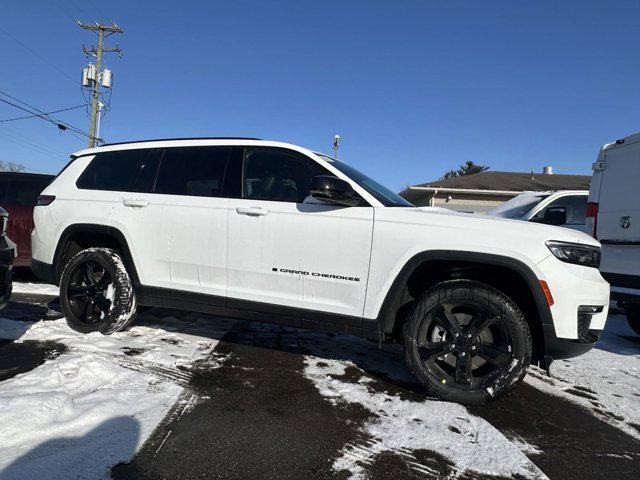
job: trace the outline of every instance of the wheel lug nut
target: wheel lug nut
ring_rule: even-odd
[[[467,338],[471,338],[472,335],[471,334],[467,334],[466,336]]]
[[[475,350],[476,348],[475,344],[474,346],[471,346],[471,350]]]
[[[465,352],[461,352],[460,354],[463,358],[466,354]]]
[[[459,337],[459,333],[456,332],[454,335],[454,337],[457,337],[455,338]]]
[[[450,345],[451,349],[455,349],[456,347],[455,343],[453,343]]]

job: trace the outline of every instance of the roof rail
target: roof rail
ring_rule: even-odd
[[[108,143],[99,146],[108,146],[123,145],[135,143],[143,143],[165,141],[173,141],[196,140],[263,140],[259,138],[247,137],[184,137],[182,138],[163,138],[159,139],[137,140],[120,142]]]

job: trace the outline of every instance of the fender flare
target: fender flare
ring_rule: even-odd
[[[135,263],[131,254],[126,238],[119,229],[110,226],[97,224],[84,224],[71,224],[65,228],[59,238],[53,258],[53,263],[56,283],[58,284],[62,271],[63,266],[59,265],[59,261],[72,236],[79,233],[90,233],[105,235],[111,237],[118,243],[122,257],[124,263],[131,276],[134,288],[137,288],[140,284]]]
[[[528,265],[519,260],[509,257],[498,255],[476,252],[448,250],[432,250],[418,253],[408,260],[397,275],[391,287],[387,293],[378,314],[378,323],[381,336],[389,335],[393,332],[396,320],[395,315],[400,305],[403,290],[410,277],[419,266],[428,261],[463,261],[507,268],[519,274],[526,282],[533,296],[541,324],[553,327],[553,320],[550,309],[538,278]]]

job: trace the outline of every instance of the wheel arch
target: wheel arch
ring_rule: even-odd
[[[458,278],[463,278],[480,281],[500,290],[514,300],[523,312],[530,328],[534,345],[534,360],[542,360],[545,352],[543,325],[553,325],[552,314],[537,277],[531,268],[520,260],[505,256],[476,252],[435,250],[420,252],[407,261],[394,280],[390,289],[387,293],[377,317],[381,338],[398,341],[403,323],[417,295],[438,282]],[[502,283],[490,277],[499,274],[507,276]]]
[[[121,255],[124,263],[131,277],[135,289],[140,285],[140,283],[135,263],[125,236],[119,229],[109,226],[97,224],[84,224],[74,224],[67,226],[60,236],[54,255],[53,262],[56,284],[59,284],[62,273],[67,260],[76,253],[84,248],[95,247],[104,247],[116,249]]]

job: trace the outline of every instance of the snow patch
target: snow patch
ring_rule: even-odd
[[[461,405],[439,401],[427,400],[420,402],[408,400],[383,392],[373,392],[368,389],[366,378],[352,384],[339,378],[344,375],[347,367],[356,368],[351,362],[306,356],[305,376],[312,381],[321,394],[337,406],[342,402],[359,404],[375,415],[373,419],[366,422],[362,432],[371,440],[366,448],[361,445],[346,445],[332,467],[337,471],[344,470],[351,472],[351,479],[366,478],[365,468],[380,452],[389,451],[405,455],[411,451],[423,449],[437,452],[453,462],[455,470],[453,476],[458,477],[466,473],[476,472],[481,474],[510,476],[519,475],[528,478],[547,478],[528,458],[520,447],[508,440],[490,424],[481,418],[472,415]]]
[[[551,378],[539,369],[531,367],[525,381],[535,387],[547,393],[561,397],[585,407],[600,419],[640,440],[640,431],[632,425],[640,425],[640,410],[638,404],[640,397],[640,338],[630,329],[623,315],[610,315],[603,336],[594,349],[583,355],[572,359],[554,361],[551,367]]]
[[[188,366],[208,355],[231,325],[233,321],[208,318],[181,321],[174,317],[161,318],[145,315],[145,324],[107,336],[97,333],[83,335],[71,330],[63,319],[53,321],[19,322],[0,318],[0,338],[9,338],[21,342],[26,340],[55,341],[67,345],[67,352],[30,371],[0,383],[0,424],[2,428],[0,439],[0,479],[49,478],[108,478],[111,466],[129,460],[179,399],[190,376]],[[184,407],[186,411],[197,400],[192,396]]]
[[[17,282],[13,281],[12,288],[13,293],[30,294],[50,295],[55,296],[59,296],[59,287],[51,284],[42,283],[24,282]]]

